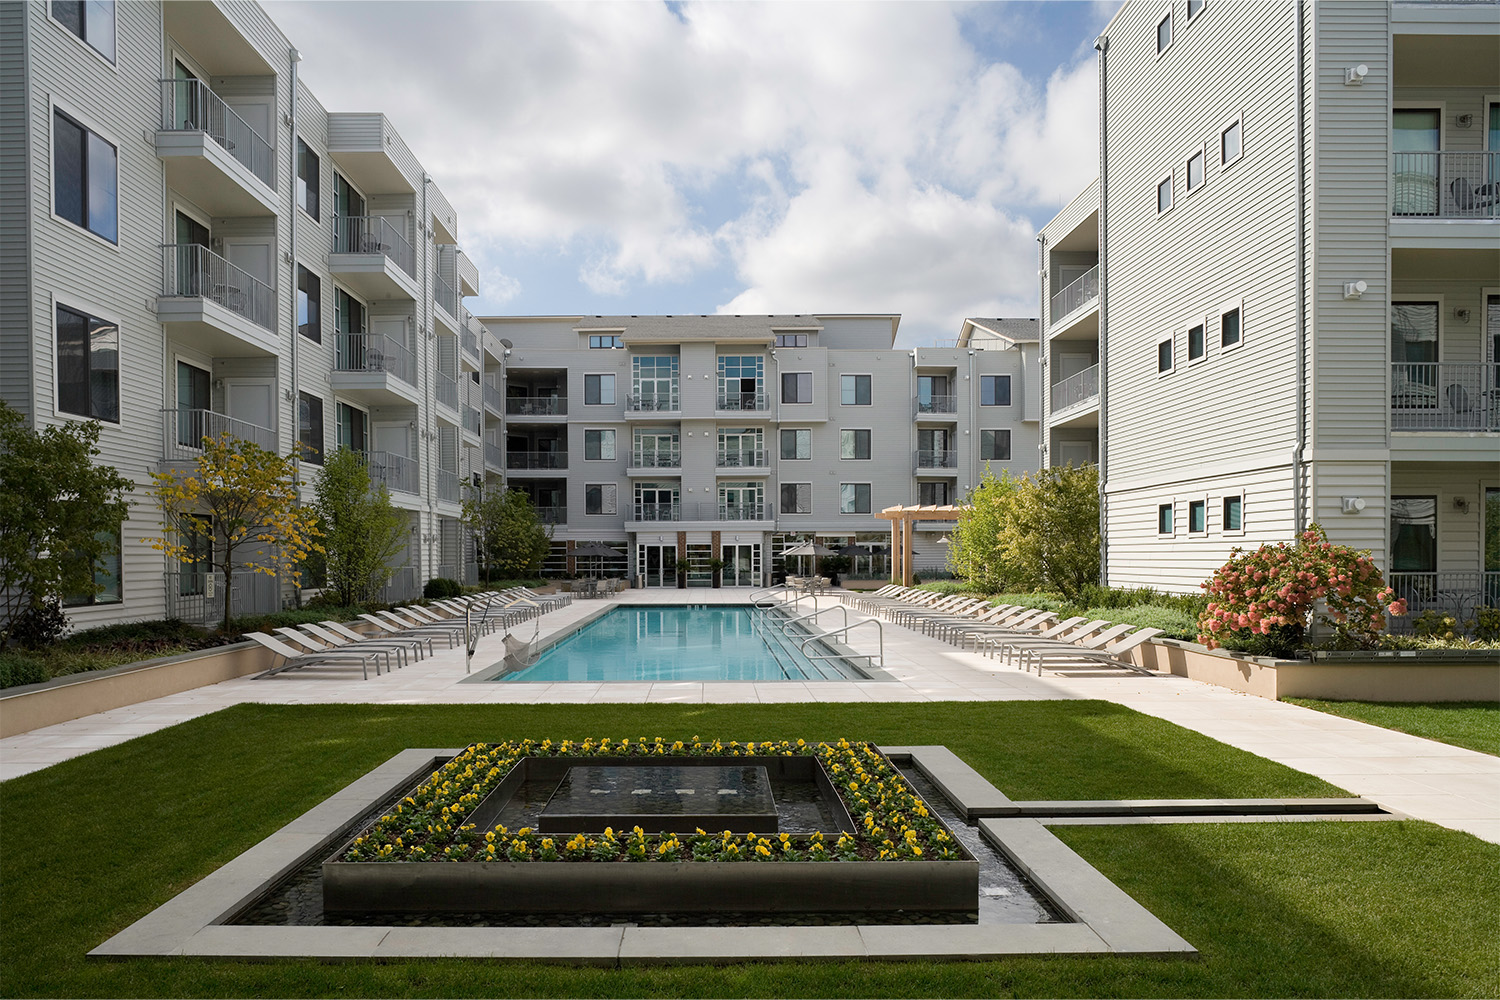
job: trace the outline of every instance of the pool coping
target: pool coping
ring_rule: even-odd
[[[883,668],[875,666],[868,655],[860,653],[844,643],[823,639],[823,645],[836,655],[843,658],[850,669],[863,675],[855,678],[745,681],[741,679],[704,680],[694,679],[686,683],[719,684],[770,683],[842,684],[854,682],[895,683],[900,682]],[[612,601],[603,603],[600,607],[538,639],[536,652],[539,656],[612,611],[622,608],[638,608],[657,609],[693,605],[691,601],[644,605],[631,602]],[[511,657],[507,657],[461,679],[458,683],[492,683],[505,674],[514,671],[506,665]],[[706,606],[715,608],[760,607],[754,603],[732,602],[717,602]],[[519,681],[515,683],[580,684],[598,684],[596,680],[570,681]],[[652,683],[678,683],[669,679]],[[620,683],[609,681],[601,683]]]
[[[614,966],[758,961],[879,960],[985,960],[1033,954],[1114,954],[1193,956],[1195,948],[1050,833],[1038,819],[1023,816],[980,820],[981,834],[1015,863],[1075,923],[1027,924],[695,927],[473,928],[238,926],[224,924],[271,885],[315,857],[334,849],[350,825],[384,799],[429,773],[460,751],[456,749],[410,749],[400,752],[88,952],[96,960],[170,955],[234,959],[314,958],[329,961],[456,957]],[[887,755],[912,763],[942,788],[959,786],[965,794],[1005,796],[990,784],[988,794],[973,781],[976,773],[944,747],[891,747]]]

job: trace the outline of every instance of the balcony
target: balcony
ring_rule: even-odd
[[[462,413],[462,430],[477,439],[483,436],[483,420],[479,409],[472,405],[465,403]]]
[[[1392,216],[1403,219],[1467,219],[1491,220],[1500,218],[1500,151],[1445,151],[1441,152],[1399,152],[1393,154],[1393,193]]]
[[[403,405],[420,403],[420,395],[416,386],[416,360],[414,354],[402,344],[385,335],[353,333],[347,334],[336,334],[334,370],[329,376],[332,386],[342,393],[353,395],[366,402],[384,405]]]
[[[504,414],[505,410],[504,388],[485,382],[482,386],[483,403],[485,410],[497,416]]]
[[[736,392],[720,390],[716,400],[716,410],[727,413],[736,412],[764,412],[769,410],[770,406],[769,395],[764,392]]]
[[[451,503],[459,503],[461,498],[459,477],[456,472],[439,468],[437,475],[437,496],[438,500]]]
[[[645,474],[646,472],[664,469],[681,469],[681,450],[636,450],[632,451],[628,464],[627,475]]]
[[[775,511],[773,505],[765,503],[745,503],[735,504],[720,502],[714,510],[714,519],[718,521],[736,522],[757,521],[774,521]],[[703,513],[700,509],[700,518]]]
[[[505,399],[505,413],[509,416],[525,418],[541,418],[564,417],[568,414],[567,396],[549,395],[551,396],[510,396]]]
[[[1097,264],[1052,296],[1049,307],[1049,329],[1063,325],[1062,321],[1085,308],[1096,305],[1099,297],[1099,278]]]
[[[507,450],[505,457],[506,469],[514,471],[559,470],[568,468],[568,453],[564,451],[536,450]]]
[[[1050,412],[1055,415],[1076,407],[1081,409],[1097,404],[1099,393],[1098,366],[1097,364],[1053,384],[1050,393]]]
[[[661,415],[674,414],[680,416],[681,410],[680,395],[675,389],[668,393],[647,394],[628,396],[626,400],[626,415]]]
[[[328,269],[363,297],[370,299],[418,299],[413,248],[402,232],[387,218],[380,216],[336,216],[331,219],[333,232]]]
[[[681,520],[681,505],[673,503],[639,503],[634,505],[634,520],[638,522],[676,522]]]
[[[484,454],[484,461],[487,471],[503,471],[505,464],[503,447],[491,442],[485,442],[483,446]]]
[[[415,496],[420,494],[420,483],[419,466],[416,459],[385,452],[367,452],[366,465],[372,482],[384,485],[393,493]]]
[[[716,468],[722,472],[769,472],[769,454],[766,450],[748,449],[718,450],[716,457]]]
[[[1387,584],[1407,603],[1408,613],[1404,618],[1392,617],[1392,628],[1409,630],[1416,617],[1425,611],[1431,610],[1453,616],[1461,622],[1472,617],[1479,608],[1500,608],[1500,572],[1478,570],[1465,572],[1391,572],[1386,575]]]
[[[914,417],[921,418],[931,418],[956,417],[958,400],[956,395],[938,395],[922,396],[914,397]]]
[[[477,332],[473,325],[467,324],[460,326],[459,335],[460,359],[466,369],[472,371],[482,371],[482,366],[479,350],[479,340]]]
[[[953,450],[938,450],[920,449],[915,452],[914,464],[916,469],[957,469],[957,452]]]
[[[176,326],[176,332],[207,353],[224,357],[278,354],[279,344],[275,331],[276,290],[205,247],[195,244],[168,244],[162,246],[163,276],[161,295],[156,302],[159,322]]]
[[[1451,362],[1397,362],[1392,365],[1391,394],[1391,430],[1397,431],[1500,432],[1500,372],[1495,364]]]
[[[162,420],[163,460],[168,463],[194,463],[202,452],[203,438],[217,438],[227,435],[235,439],[250,442],[268,451],[277,452],[276,434],[273,430],[206,409],[161,409]]]
[[[269,142],[200,80],[160,80],[160,117],[155,138],[156,153],[165,165],[168,185],[214,217],[272,216],[277,211],[275,153]]]
[[[440,275],[435,274],[433,280],[433,293],[434,303],[438,308],[438,319],[455,331],[460,329],[458,317],[458,298],[455,288]]]
[[[535,510],[539,522],[545,524],[567,524],[567,508],[563,506],[537,506]]]
[[[450,376],[442,372],[434,372],[435,396],[437,403],[456,415],[459,413],[459,396],[457,382]]]

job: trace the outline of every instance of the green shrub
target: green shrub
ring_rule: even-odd
[[[48,673],[42,661],[38,658],[17,652],[0,652],[0,688],[4,688],[43,682],[48,679]]]
[[[1485,642],[1500,641],[1500,608],[1488,607],[1477,609],[1474,617],[1468,624],[1469,629],[1476,639]]]
[[[57,599],[52,598],[27,607],[16,616],[9,629],[9,636],[25,649],[39,649],[54,643],[65,634],[70,624]]]
[[[968,580],[940,579],[921,584],[917,589],[948,595],[968,593],[977,593],[976,589]]]
[[[1100,619],[1116,624],[1128,624],[1143,628],[1157,628],[1162,630],[1162,636],[1196,642],[1197,632],[1197,615],[1183,611],[1153,604],[1138,604],[1121,608],[1092,607],[1076,612],[1091,620]]]
[[[424,587],[423,596],[427,599],[443,599],[461,596],[463,590],[461,585],[455,580],[447,578],[436,577],[429,580]]]
[[[209,633],[199,626],[178,620],[146,620],[113,624],[77,632],[58,643],[61,648],[84,649],[116,648],[122,644],[128,645],[166,641],[172,644],[193,645],[208,639]]]
[[[1055,611],[1064,606],[1063,600],[1059,594],[1044,592],[1033,592],[1031,593],[1003,593],[990,595],[991,602],[997,605],[1008,604],[1034,608],[1041,610]]]

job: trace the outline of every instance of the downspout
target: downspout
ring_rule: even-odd
[[[909,479],[908,496],[907,504],[916,503],[917,497],[912,494],[918,490],[915,474],[916,464],[916,451],[919,439],[919,435],[916,426],[916,370],[918,362],[917,348],[913,348],[910,353],[911,366],[909,372],[908,398],[913,400],[914,417],[909,427],[909,447],[911,451],[914,471],[913,476]]]
[[[1302,484],[1307,435],[1306,405],[1307,397],[1307,286],[1306,263],[1306,168],[1305,153],[1306,119],[1304,72],[1305,52],[1303,0],[1298,0],[1296,34],[1297,170],[1297,324],[1296,350],[1297,354],[1296,441],[1292,464],[1292,488],[1294,500],[1294,522],[1296,533],[1299,537],[1306,527],[1306,508]]]
[[[294,470],[300,483],[301,450],[298,417],[299,398],[297,354],[300,334],[297,328],[297,241],[298,209],[296,195],[298,123],[297,112],[298,67],[301,60],[300,52],[294,47],[289,50],[290,96],[290,108],[289,112],[291,136],[288,146],[290,169],[288,227],[290,251],[290,260],[288,264],[289,285],[292,290],[290,298],[290,319],[291,339],[289,384],[293,449]],[[319,320],[321,325],[322,304],[319,300]]]
[[[1106,482],[1107,464],[1107,336],[1108,332],[1107,311],[1107,155],[1108,141],[1107,118],[1107,52],[1109,41],[1107,34],[1096,38],[1095,47],[1099,54],[1099,263],[1099,358],[1098,465],[1099,483],[1100,585],[1108,585],[1107,506]]]
[[[425,477],[428,481],[428,488],[426,492],[428,515],[434,529],[438,528],[435,507],[436,483],[433,454],[439,447],[435,429],[434,436],[429,443],[428,459],[423,463],[426,467]],[[424,171],[422,175],[422,215],[418,227],[418,233],[422,235],[423,251],[422,259],[423,265],[422,289],[427,293],[427,241],[424,231],[427,220],[427,186],[430,182],[430,176]],[[431,314],[431,305],[420,305],[418,311],[418,316],[427,315],[427,323],[419,322],[419,343],[432,343],[436,350],[435,330],[431,324],[436,320]],[[431,377],[433,406],[428,406],[425,420],[419,434],[423,439],[427,439],[428,430],[425,424],[434,418],[436,380],[434,373]],[[430,555],[434,542],[428,542],[426,562],[431,575],[436,576],[436,564]],[[435,530],[429,533],[420,533],[438,537],[438,544],[441,543],[440,531]],[[438,363],[435,355],[430,369],[435,372]],[[461,429],[456,439],[460,447],[462,440]],[[461,401],[459,407],[460,420],[464,419]],[[417,444],[417,449],[420,455],[422,446],[420,440]],[[458,315],[455,319],[461,318],[462,312],[461,307]]]
[[[1048,295],[1047,241],[1044,233],[1039,233],[1036,238],[1039,246],[1038,254],[1039,312],[1038,366],[1039,372],[1039,419],[1038,470],[1048,467],[1050,460],[1050,423],[1047,419],[1050,408],[1049,368],[1047,361],[1050,351],[1047,338],[1051,323],[1050,302]]]

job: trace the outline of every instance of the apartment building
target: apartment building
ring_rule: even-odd
[[[1340,2],[1260,4],[1212,0],[1131,0],[1099,37],[1101,175],[1041,232],[1044,462],[1059,464],[1093,455],[1102,471],[1107,582],[1191,591],[1237,548],[1284,540],[1315,520],[1337,541],[1367,549],[1415,610],[1436,607],[1467,613],[1480,604],[1500,605],[1500,103],[1500,18],[1495,3]]]
[[[483,317],[501,351],[487,366],[485,454],[489,479],[526,492],[555,531],[551,573],[603,570],[654,587],[712,584],[711,560],[723,560],[722,586],[761,586],[784,568],[783,551],[810,539],[835,550],[851,544],[882,552],[855,558],[854,573],[884,575],[891,525],[874,515],[890,505],[958,503],[986,467],[1018,473],[1036,468],[1038,408],[1036,321],[969,320],[955,345],[902,351],[894,346],[899,315]],[[917,571],[946,566],[945,523],[925,523],[915,542]],[[573,556],[603,547],[615,555]]]
[[[459,520],[460,483],[481,473],[483,330],[461,303],[478,290],[478,272],[458,246],[456,211],[386,118],[378,113],[329,113],[297,78],[300,56],[259,5],[245,2],[90,2],[0,4],[0,227],[5,236],[0,395],[38,426],[92,418],[102,422],[101,456],[138,484],[114,557],[100,572],[103,593],[68,610],[76,626],[167,615],[212,617],[223,593],[207,563],[168,563],[141,540],[159,533],[159,516],[145,492],[151,471],[191,464],[203,435],[232,434],[287,455],[300,445],[302,478],[311,484],[325,455],[340,447],[359,451],[410,519],[410,541],[389,596],[408,596],[431,575],[474,577]],[[293,596],[285,581],[238,573],[232,602],[238,613],[276,609]]]

